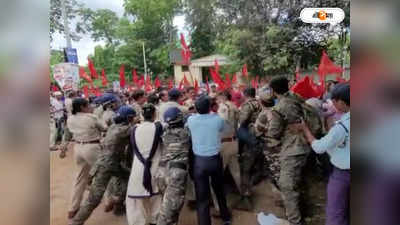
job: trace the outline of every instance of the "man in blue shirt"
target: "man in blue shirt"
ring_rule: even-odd
[[[230,225],[231,216],[226,203],[226,198],[224,188],[223,166],[222,159],[219,153],[221,146],[221,133],[224,129],[224,121],[216,114],[210,114],[210,100],[208,96],[203,96],[195,101],[195,108],[199,114],[194,115],[188,118],[187,125],[191,133],[192,141],[192,146],[194,154],[194,164],[193,168],[196,197],[196,202],[198,222],[199,225],[211,225],[211,221],[209,209],[210,191],[209,182],[211,177],[211,183],[213,190],[216,195],[221,215],[223,221],[223,225]]]

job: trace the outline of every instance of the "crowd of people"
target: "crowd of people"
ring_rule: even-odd
[[[50,150],[60,150],[60,157],[64,158],[68,152],[73,152],[76,166],[76,175],[72,188],[68,217],[70,225],[82,225],[99,205],[105,193],[105,212],[113,211],[117,215],[126,213],[128,225],[143,225],[147,224],[170,225],[177,224],[180,212],[186,200],[192,200],[196,205],[198,225],[211,225],[210,201],[214,203],[215,208],[224,225],[232,224],[232,212],[227,204],[224,173],[233,160],[237,160],[240,167],[240,180],[237,184],[242,200],[251,200],[253,187],[266,177],[280,191],[289,225],[305,224],[300,208],[300,197],[299,185],[303,178],[302,172],[311,155],[328,153],[329,181],[327,188],[326,225],[349,225],[350,163],[350,83],[327,82],[326,93],[318,98],[304,99],[302,93],[291,92],[289,80],[285,77],[275,77],[259,89],[237,86],[220,91],[213,84],[209,92],[189,87],[182,89],[161,87],[149,93],[139,90],[115,92],[109,89],[99,97],[83,97],[81,93],[72,91],[65,93],[57,92],[51,93]],[[85,190],[89,191],[87,198],[83,199]],[[251,206],[241,208],[250,210]]]

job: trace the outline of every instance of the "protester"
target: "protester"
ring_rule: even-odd
[[[180,109],[183,113],[186,113],[188,111],[186,107],[180,105],[179,103],[181,100],[182,96],[181,92],[177,89],[173,88],[175,89],[171,89],[168,93],[169,101],[164,103],[160,105],[160,111],[159,113],[161,122],[164,122],[164,114],[168,109],[172,107],[176,107]]]
[[[51,110],[52,118],[53,118],[56,129],[54,130],[55,132],[52,139],[50,143],[50,149],[56,149],[56,144],[59,139],[63,136],[64,125],[65,121],[64,113],[65,107],[64,109],[64,104],[62,101],[63,94],[59,91],[58,91],[54,93],[54,97],[50,97]]]
[[[93,211],[100,203],[106,190],[110,180],[114,177],[121,180],[120,183],[126,183],[130,173],[130,171],[126,168],[121,167],[121,161],[125,149],[129,144],[130,130],[133,124],[136,113],[130,106],[123,106],[117,111],[117,115],[114,119],[115,123],[108,130],[103,142],[103,149],[92,169],[91,173],[94,175],[89,194],[70,224],[71,225],[83,225],[88,218],[89,218]],[[120,188],[125,190],[121,190],[121,194],[118,198],[121,203],[126,194],[126,186],[122,184]]]
[[[221,133],[224,129],[224,121],[216,114],[210,114],[211,107],[209,97],[203,96],[196,100],[195,105],[198,114],[190,116],[187,123],[191,134],[194,156],[193,174],[194,178],[196,197],[197,213],[198,225],[211,225],[210,211],[209,207],[210,195],[210,188],[209,183],[211,177],[211,184],[217,198],[222,220],[224,225],[231,224],[231,216],[227,206],[224,185],[224,179],[222,159],[220,155],[221,143]]]
[[[336,109],[344,115],[337,121],[333,127],[329,130],[328,134],[320,139],[316,139],[310,130],[307,124],[303,121],[301,125],[305,133],[306,138],[315,152],[319,154],[326,152],[330,155],[330,161],[333,167],[329,180],[327,190],[326,225],[350,225],[350,84],[340,84],[335,86],[331,94],[332,101]]]
[[[146,103],[147,99],[146,100],[145,92],[142,90],[136,90],[132,95],[132,97],[134,101],[131,105],[137,114],[137,120],[142,121],[144,120],[143,115],[142,106]]]
[[[158,185],[156,185],[155,175],[159,167],[159,163],[162,149],[161,138],[163,132],[163,128],[160,122],[154,122],[156,110],[154,106],[150,104],[145,104],[143,107],[143,115],[144,121],[132,130],[131,137],[131,146],[132,146],[135,158],[132,164],[128,187],[126,202],[127,217],[129,225],[139,225],[156,224],[162,198],[159,191]]]
[[[72,116],[67,121],[67,125],[72,134],[75,141],[74,150],[74,156],[77,166],[76,175],[71,196],[71,205],[68,214],[68,218],[72,219],[79,210],[85,189],[88,183],[90,169],[96,161],[100,152],[101,148],[100,144],[101,132],[107,130],[94,114],[92,114],[93,110],[86,99],[80,98],[73,99],[72,108]]]

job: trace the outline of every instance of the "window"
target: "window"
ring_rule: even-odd
[[[183,65],[182,68],[182,72],[189,72],[189,67],[187,65]]]

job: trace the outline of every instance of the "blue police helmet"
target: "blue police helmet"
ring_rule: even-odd
[[[183,119],[182,114],[182,112],[176,107],[171,107],[173,108],[169,108],[164,114],[164,121],[168,123],[174,122],[178,120],[178,119],[181,120]]]
[[[123,117],[125,118],[130,117],[134,117],[136,116],[136,112],[131,106],[125,105],[123,106],[122,106],[117,110],[116,115],[117,116]]]

